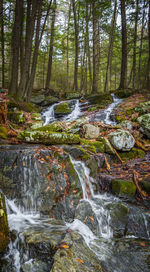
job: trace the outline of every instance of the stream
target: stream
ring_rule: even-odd
[[[72,156],[68,155],[67,159],[72,166],[74,171],[73,178],[79,181],[76,188],[82,192],[82,197],[79,203],[76,203],[76,199],[71,196],[66,200],[77,204],[73,208],[70,203],[63,207],[71,210],[61,210],[60,214],[56,207],[54,207],[54,214],[58,213],[56,220],[48,217],[45,211],[48,205],[52,205],[51,202],[44,202],[48,192],[54,194],[53,188],[50,192],[50,185],[46,182],[45,175],[49,176],[52,171],[56,170],[55,179],[55,189],[62,191],[66,181],[63,176],[57,160],[52,161],[53,155],[51,149],[39,151],[39,146],[33,146],[19,147],[17,148],[8,146],[7,151],[0,147],[0,151],[3,159],[8,153],[13,163],[13,175],[15,190],[12,188],[12,193],[8,194],[6,200],[8,216],[8,220],[13,239],[9,245],[9,249],[1,259],[2,263],[0,267],[0,272],[37,272],[48,272],[52,269],[53,260],[44,255],[45,263],[40,256],[40,270],[37,263],[34,262],[36,258],[26,238],[40,232],[40,235],[48,235],[52,240],[56,240],[65,234],[68,229],[76,232],[81,235],[89,249],[96,254],[97,258],[102,262],[103,271],[118,272],[146,272],[150,271],[150,215],[148,210],[142,207],[137,207],[135,203],[127,199],[120,199],[112,195],[100,193],[96,189],[97,181],[90,176],[90,169],[81,161],[75,160]],[[96,114],[95,119],[105,123],[115,125],[111,120],[110,116],[113,110],[122,101],[113,95],[113,102],[107,109]],[[70,101],[72,108],[72,113],[62,119],[68,121],[75,120],[83,114],[81,110],[82,103],[77,100]],[[44,126],[56,120],[54,112],[55,103],[43,113]],[[57,182],[59,176],[62,188],[57,187]],[[53,168],[49,171],[48,169],[50,162]],[[120,212],[124,214],[120,219]],[[62,198],[63,206],[65,200]],[[43,246],[40,245],[40,251]],[[72,209],[74,212],[72,217]]]

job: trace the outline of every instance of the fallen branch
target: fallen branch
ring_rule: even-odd
[[[136,137],[134,135],[135,142],[137,146],[138,147],[145,151],[147,151],[147,147],[146,149],[145,147],[142,143],[138,141]]]
[[[104,157],[105,161],[106,167],[108,171],[109,173],[111,169],[110,167],[110,164],[109,164],[107,159],[106,156]]]
[[[133,174],[133,181],[136,186],[138,192],[142,199],[142,200],[146,199],[144,198],[148,196],[144,191],[143,192],[140,186],[139,185],[137,175],[137,173],[134,169]]]
[[[123,165],[124,162],[116,150],[112,147],[112,148],[115,153],[117,157]]]

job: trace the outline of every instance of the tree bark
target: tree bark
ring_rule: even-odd
[[[89,7],[87,1],[86,3],[86,42],[87,46],[86,44],[87,53],[88,61],[89,77],[89,81],[90,85],[89,83],[89,89],[91,93],[92,85],[92,75],[91,60],[90,48],[89,43]]]
[[[17,96],[19,99],[23,99],[25,96],[26,88],[29,77],[30,66],[32,50],[32,41],[34,33],[35,22],[36,18],[36,14],[38,1],[36,0],[28,0],[27,13],[26,28],[26,32],[25,49],[25,53],[23,63],[22,72],[19,87],[17,94]]]
[[[150,90],[150,0],[149,3],[149,8],[148,23],[148,47],[149,53],[147,67],[147,89]]]
[[[134,43],[133,52],[133,79],[132,86],[134,90],[136,86],[136,52],[137,36],[137,28],[138,20],[139,4],[139,0],[136,0],[136,8],[135,21],[134,34],[134,38],[133,45]]]
[[[92,91],[93,93],[97,93],[98,91],[98,86],[99,68],[99,30],[98,21],[97,8],[97,4],[96,0],[93,0],[92,6],[93,18],[93,78]]]
[[[115,0],[114,3],[114,10],[111,24],[111,28],[109,40],[109,47],[107,61],[106,76],[104,90],[105,93],[107,91],[109,78],[111,77],[111,69],[112,53],[113,46],[114,36],[114,31],[116,22],[116,18],[117,4],[117,0]]]
[[[4,13],[3,4],[3,0],[0,0],[0,17],[1,33],[1,48],[2,64],[2,88],[4,88],[5,84],[5,61],[4,46],[4,19],[3,21]]]
[[[76,8],[76,4],[75,0],[71,0],[72,2],[73,11],[74,17],[74,21],[75,37],[75,56],[74,71],[74,78],[73,89],[76,91],[78,91],[78,61],[79,55],[78,57],[79,53],[79,43],[78,38],[79,34],[78,25],[77,19]]]
[[[139,54],[139,58],[138,73],[138,87],[142,86],[141,85],[141,59],[142,55],[143,43],[144,27],[145,17],[145,0],[144,0],[143,7],[142,23],[141,29],[140,42]]]
[[[18,78],[19,60],[19,50],[20,40],[21,22],[21,16],[20,16],[22,8],[23,8],[23,0],[16,0],[15,11],[15,18],[12,35],[12,60],[11,77],[9,89],[9,94],[13,96],[17,94],[18,86]]]
[[[121,4],[121,16],[122,32],[122,52],[121,69],[121,73],[119,89],[125,89],[127,86],[127,36],[126,21],[126,17],[125,4],[125,0],[120,0]]]
[[[50,85],[52,70],[52,66],[53,50],[54,41],[55,29],[55,24],[56,12],[57,4],[56,0],[53,1],[54,6],[52,16],[51,31],[50,47],[49,52],[49,57],[48,64],[47,75],[46,84],[45,88],[47,89],[51,86]]]
[[[70,28],[69,24],[70,24],[71,10],[71,4],[69,4],[68,19],[67,35],[67,57],[66,55],[67,59],[67,87],[68,89],[69,77],[69,32]]]

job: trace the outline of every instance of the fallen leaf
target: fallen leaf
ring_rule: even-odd
[[[82,264],[84,264],[84,263],[81,259],[77,259],[77,257],[75,260]]]

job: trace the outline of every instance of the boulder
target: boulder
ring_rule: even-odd
[[[74,129],[80,128],[80,127],[89,122],[89,117],[82,117],[73,122],[73,124],[71,128]]]
[[[48,106],[49,106],[60,101],[59,100],[57,97],[52,96],[48,95],[50,96],[46,96],[45,99],[41,104],[41,106],[45,107]]]
[[[141,132],[145,135],[150,139],[150,113],[143,115],[138,118],[137,119],[138,124],[139,122]]]
[[[70,134],[54,132],[50,132],[34,131],[27,131],[27,130],[23,132],[19,132],[17,137],[19,141],[20,140],[29,143],[38,143],[50,145],[57,144],[76,144],[80,143],[80,139],[79,135]]]
[[[32,104],[33,103],[39,105],[43,104],[41,103],[44,102],[45,98],[45,95],[43,94],[37,94],[34,96],[32,96],[30,100]]]
[[[54,111],[56,116],[60,117],[65,115],[69,115],[67,114],[71,113],[71,108],[70,110],[69,103],[68,102],[64,102],[64,103],[59,104],[55,106]]]
[[[112,145],[118,150],[125,151],[129,151],[134,147],[135,141],[134,137],[127,131],[125,131],[120,129],[118,130],[117,130],[109,134],[108,137]]]
[[[129,197],[131,197],[135,196],[136,191],[136,187],[134,183],[132,182],[134,181],[118,180],[112,180],[112,193],[120,196],[122,195],[126,196],[125,195]]]
[[[31,130],[35,130],[41,128],[42,128],[43,124],[43,121],[39,121],[32,123],[32,125],[30,127]]]
[[[71,93],[66,93],[66,99],[70,100],[73,99],[79,99],[81,96],[81,94],[76,92],[69,92]]]
[[[42,115],[39,113],[32,113],[32,120],[35,121],[42,121]]]
[[[1,253],[5,250],[9,243],[9,229],[7,217],[6,207],[4,195],[0,192],[0,253]]]
[[[91,251],[86,244],[82,236],[75,232],[73,232],[67,234],[62,242],[62,248],[60,245],[60,250],[59,248],[54,256],[54,263],[51,271],[54,272],[83,272],[95,272],[97,271],[102,272],[103,270],[101,266],[101,263],[96,254]],[[63,248],[63,244],[64,242],[64,246]]]
[[[1,126],[0,124],[0,138],[6,139],[7,137],[8,139],[8,132],[6,128]]]
[[[97,140],[98,141],[103,144],[104,148],[104,152],[110,154],[114,155],[115,153],[109,141],[106,137],[98,137]]]
[[[94,126],[90,124],[85,124],[83,127],[83,136],[87,139],[94,139],[99,137],[100,130],[99,127]]]
[[[61,122],[57,121],[56,121],[52,123],[42,127],[37,128],[37,131],[45,132],[49,133],[47,132],[62,132],[63,130],[63,126],[62,128]]]
[[[141,102],[140,106],[135,108],[135,111],[139,113],[141,115],[150,113],[150,101],[146,101],[148,102],[142,103]]]

